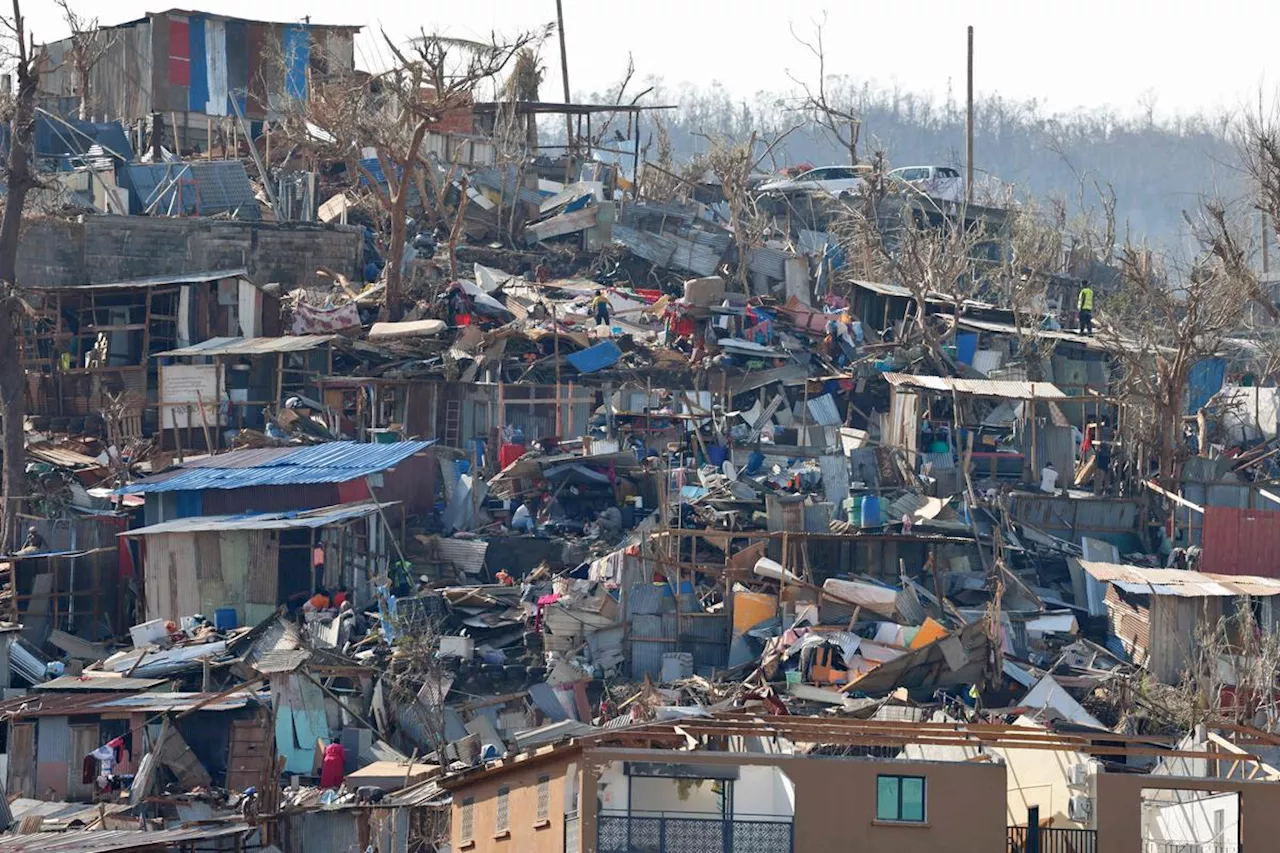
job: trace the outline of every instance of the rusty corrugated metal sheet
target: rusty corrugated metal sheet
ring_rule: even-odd
[[[274,607],[278,601],[279,534],[275,531],[248,531],[244,535],[247,542],[248,554],[248,565],[247,582],[245,592],[246,606],[255,605]]]
[[[1280,595],[1280,579],[1256,576],[1217,574],[1175,569],[1148,568],[1131,565],[1082,560],[1078,562],[1086,572],[1097,580],[1114,585],[1134,594],[1191,598],[1248,596],[1265,597]]]
[[[1251,575],[1269,578],[1280,578],[1280,511],[1246,509],[1224,506],[1207,506],[1204,514],[1202,540],[1202,566],[1215,572],[1230,575]]]

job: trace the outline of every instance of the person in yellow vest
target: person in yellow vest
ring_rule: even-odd
[[[596,326],[607,325],[610,321],[610,311],[611,307],[609,298],[602,289],[597,291],[595,296],[591,301],[590,305],[594,315]]]
[[[1094,296],[1093,291],[1088,282],[1085,282],[1078,295],[1078,307],[1079,333],[1091,335],[1093,331],[1093,302]]]

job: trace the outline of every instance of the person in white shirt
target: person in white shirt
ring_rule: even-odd
[[[1051,462],[1047,462],[1041,473],[1041,481],[1040,486],[1042,491],[1051,494],[1055,492],[1056,488],[1056,484],[1059,474]]]
[[[535,523],[530,509],[527,502],[522,502],[513,514],[511,524],[512,530],[521,531],[531,534],[535,532]]]

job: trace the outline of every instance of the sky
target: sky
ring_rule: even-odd
[[[824,16],[828,71],[944,98],[949,86],[959,101],[964,95],[966,26],[975,26],[975,86],[979,95],[999,94],[1019,100],[1036,99],[1053,112],[1109,106],[1122,113],[1143,113],[1152,106],[1159,116],[1235,109],[1257,103],[1259,88],[1276,93],[1280,70],[1274,47],[1280,7],[1266,0],[1219,0],[1209,5],[1181,0],[1076,0],[1070,4],[1036,0],[976,0],[967,4],[934,0],[901,0],[895,3],[817,0],[643,0],[633,3],[602,3],[597,0],[563,0],[571,91],[601,91],[620,80],[632,53],[638,79],[657,74],[672,88],[682,82],[706,85],[716,80],[738,95],[793,89],[791,77],[816,81],[817,61],[791,34],[811,35]],[[457,37],[486,37],[492,31],[511,34],[556,20],[556,0],[470,0],[442,3],[417,0],[276,0],[269,4],[247,0],[182,0],[182,7],[244,18],[296,21],[309,14],[314,23],[360,24],[368,28],[357,44],[357,64],[367,68],[386,64],[388,50],[379,43],[381,31],[398,40],[424,29]],[[37,41],[54,41],[68,32],[51,0],[26,1],[23,9]],[[165,9],[162,4],[132,0],[95,4],[73,0],[73,6],[103,15],[102,23],[120,22]],[[559,100],[562,92],[558,42],[554,37],[541,50],[548,71],[541,97]]]

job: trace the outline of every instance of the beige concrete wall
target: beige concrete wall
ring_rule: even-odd
[[[555,759],[529,763],[528,767],[514,766],[509,770],[487,774],[473,783],[455,790],[451,814],[451,849],[460,853],[563,853],[565,846],[566,782],[576,783],[578,776],[568,771],[575,757],[569,755]],[[496,830],[497,796],[501,787],[509,787],[508,828],[504,834]],[[548,818],[540,821],[537,816],[538,779],[549,775],[549,798]],[[473,837],[469,843],[461,837],[463,803],[466,798],[473,798]]]
[[[833,850],[893,851],[897,853],[1003,853],[1006,846],[1006,802],[998,793],[1006,789],[1005,767],[993,764],[924,762],[849,758],[822,758],[698,752],[695,763],[775,766],[785,772],[795,786],[795,853],[829,853]],[[880,774],[918,776],[926,778],[926,821],[922,824],[889,824],[876,821],[876,783]],[[599,767],[606,761],[670,761],[671,751],[588,750],[584,755],[583,791],[593,791]],[[590,809],[583,809],[582,830],[582,853],[595,852],[595,816]]]
[[[1098,777],[1095,810],[1098,833],[1097,853],[1131,853],[1139,848],[1142,832],[1142,812],[1141,797],[1143,788],[1154,788],[1216,792],[1236,792],[1240,794],[1241,828],[1240,846],[1243,851],[1268,851],[1280,848],[1280,785],[1267,782],[1244,782],[1215,779],[1195,779],[1138,775],[1102,775]]]

